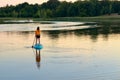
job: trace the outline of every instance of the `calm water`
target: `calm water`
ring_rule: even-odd
[[[120,78],[119,73],[120,75],[120,26],[118,25],[109,26],[107,25],[84,25],[80,26],[80,25],[85,23],[77,22],[55,22],[53,21],[54,24],[44,24],[36,23],[14,24],[0,24],[0,76],[0,80],[119,80]],[[41,34],[41,44],[42,44],[44,48],[39,51],[35,51],[37,50],[31,48],[34,38],[34,33],[33,31],[37,28],[35,27],[40,26],[42,31]],[[87,29],[85,28],[93,27],[96,26],[96,28],[93,28]]]

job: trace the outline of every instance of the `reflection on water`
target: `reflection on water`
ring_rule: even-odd
[[[33,40],[34,40],[34,31],[4,31],[0,32],[0,80],[35,80],[39,79],[44,80],[110,80],[108,79],[115,80],[120,79],[119,75],[120,73],[120,49],[119,51],[120,43],[120,29],[119,25],[117,26],[103,25],[99,25],[102,27],[95,27],[83,29],[75,30],[57,30],[59,31],[52,30],[44,31],[44,29],[41,33],[41,44],[45,47],[41,50],[36,50],[31,48]],[[42,60],[41,62],[41,58],[42,56]],[[36,29],[35,26],[34,29]]]
[[[38,68],[40,68],[40,64],[41,60],[40,50],[37,50],[36,48],[35,53],[35,57],[36,63]]]
[[[1,27],[0,31],[32,31],[36,28],[38,27],[36,26],[40,26],[41,30],[67,30],[71,29],[69,30],[73,29],[73,30],[82,28],[86,28],[90,27],[86,25],[87,26],[81,26],[86,23],[76,22],[65,22],[53,21],[49,22],[51,21],[47,21],[45,22],[46,24],[43,24],[44,22],[40,23],[42,22],[28,23],[23,23],[25,24],[21,23],[18,25],[18,23],[10,24],[11,23],[7,24],[0,24],[0,29]],[[54,23],[52,24],[48,24],[46,23]]]
[[[93,41],[96,41],[99,35],[102,35],[105,40],[107,40],[108,39],[110,34],[119,34],[120,32],[120,27],[119,26],[113,27],[115,26],[104,25],[100,27],[99,27],[84,29],[82,29],[70,31],[47,31],[45,32],[50,38],[55,39],[59,38],[60,36],[64,36],[64,37],[68,35],[72,35],[73,34],[77,36],[82,36],[82,35],[86,36],[89,35]]]

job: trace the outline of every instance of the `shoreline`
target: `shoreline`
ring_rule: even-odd
[[[63,17],[49,18],[11,18],[9,17],[7,18],[3,17],[5,18],[0,18],[0,24],[4,23],[5,20],[26,20],[30,21],[28,20],[39,21],[66,21],[79,22],[98,22],[100,24],[120,24],[120,16],[119,15],[117,16],[104,16],[90,17]]]

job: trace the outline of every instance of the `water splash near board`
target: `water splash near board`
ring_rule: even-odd
[[[43,48],[42,44],[36,44],[32,46],[32,48],[37,49],[39,50]]]

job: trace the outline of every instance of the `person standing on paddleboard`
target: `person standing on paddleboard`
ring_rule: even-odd
[[[40,45],[40,32],[41,32],[39,27],[38,26],[35,32],[36,42],[37,45],[38,41]]]

